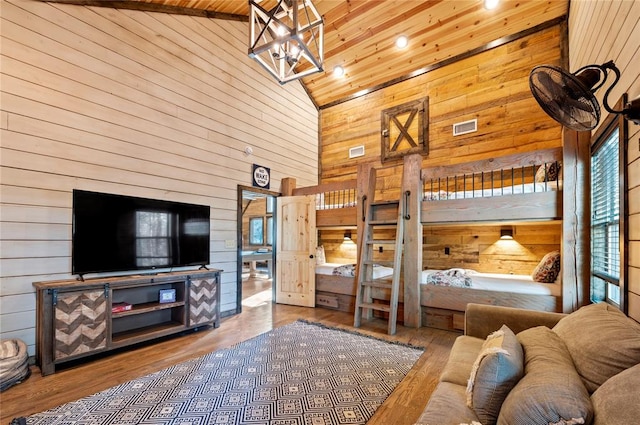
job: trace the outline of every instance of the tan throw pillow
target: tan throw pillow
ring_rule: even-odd
[[[473,365],[467,387],[467,405],[474,410],[483,425],[495,424],[503,402],[511,390],[523,375],[523,353],[522,348],[515,335],[507,326],[503,325],[501,329],[493,333],[487,337],[480,352]]]
[[[601,385],[592,395],[591,399],[594,407],[594,418],[593,425],[622,424],[629,424],[638,423],[640,416],[640,379],[640,364],[637,365],[614,376]]]
[[[553,251],[546,254],[534,270],[532,274],[532,278],[535,282],[550,283],[554,283],[560,271],[560,251]]]
[[[525,375],[510,392],[503,403],[497,423],[501,425],[526,424],[589,424],[593,414],[593,408],[587,391],[573,365],[572,359],[563,341],[549,328],[540,326],[518,333],[518,339],[523,346]]]
[[[606,303],[598,303],[583,307],[560,320],[553,328],[554,332],[563,340],[567,347],[577,370],[589,392],[593,393],[596,389],[611,377],[635,365],[640,363],[640,324],[629,318],[616,308]]]
[[[319,265],[326,263],[326,259],[324,247],[323,245],[316,247],[316,264]]]

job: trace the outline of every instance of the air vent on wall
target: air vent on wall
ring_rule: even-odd
[[[462,122],[453,124],[453,135],[456,136],[464,134],[471,133],[477,131],[477,118],[472,120]]]
[[[349,157],[350,159],[363,156],[365,155],[364,144],[360,146],[354,147],[349,149]]]

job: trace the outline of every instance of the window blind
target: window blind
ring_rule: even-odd
[[[619,172],[619,132],[616,128],[592,156],[591,171],[592,190],[591,197],[592,222],[591,227],[592,275],[596,276],[610,284],[617,285],[620,277],[620,195]]]

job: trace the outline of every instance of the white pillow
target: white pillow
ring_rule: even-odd
[[[316,264],[319,265],[326,263],[326,259],[324,247],[325,246],[321,245],[317,247],[316,248]]]

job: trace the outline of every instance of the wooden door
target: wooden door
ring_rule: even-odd
[[[315,207],[315,195],[306,196],[277,197],[277,227],[276,250],[276,303],[311,307],[315,307],[315,250],[317,243]]]

